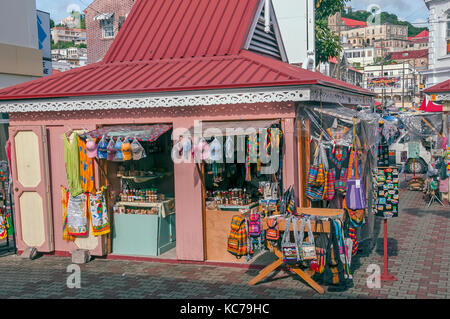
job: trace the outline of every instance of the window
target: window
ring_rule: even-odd
[[[446,51],[449,56],[450,52],[450,13],[448,13],[447,16],[447,30],[446,34],[447,38],[447,49]]]
[[[104,38],[113,38],[114,36],[114,16],[110,17],[112,18],[101,20],[102,36]]]

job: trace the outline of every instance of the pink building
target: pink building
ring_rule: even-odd
[[[241,125],[266,127],[267,123],[277,125],[283,132],[282,172],[281,177],[283,188],[295,186],[297,198],[304,198],[305,164],[310,160],[300,150],[307,141],[300,133],[301,121],[296,119],[299,108],[316,107],[322,103],[340,103],[351,106],[373,104],[374,93],[326,76],[290,65],[277,56],[285,56],[284,51],[274,13],[271,8],[271,30],[264,33],[264,0],[209,0],[189,1],[138,0],[104,59],[100,62],[6,89],[0,91],[0,106],[9,113],[17,223],[17,239],[19,251],[31,246],[37,247],[39,251],[66,254],[77,248],[89,249],[94,256],[103,256],[111,253],[109,236],[78,238],[73,243],[62,240],[61,185],[67,185],[64,164],[62,135],[70,129],[82,129],[93,130],[110,125],[167,124],[173,129],[191,129],[198,120],[210,125]],[[224,213],[212,223],[205,203],[202,174],[195,163],[175,163],[160,160],[161,165],[173,166],[173,193],[175,205],[176,245],[175,256],[176,260],[205,261],[231,261],[228,257],[212,256],[211,248],[226,256],[226,237],[233,212]],[[117,165],[108,163],[107,171],[110,191],[117,189]],[[102,173],[95,164],[95,180],[98,188],[102,183]],[[169,138],[168,145],[178,142]],[[215,227],[210,238],[211,227]]]
[[[102,60],[121,28],[126,18],[130,12],[136,0],[94,0],[84,11],[86,22],[87,41],[88,53],[88,63],[94,63]]]

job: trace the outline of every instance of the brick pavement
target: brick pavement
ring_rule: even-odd
[[[354,273],[353,287],[349,287],[344,291],[334,292],[327,288],[325,295],[320,295],[304,284],[297,276],[285,271],[277,271],[266,280],[253,287],[248,286],[247,282],[259,272],[255,269],[250,269],[193,264],[174,264],[96,259],[85,265],[81,265],[81,289],[69,289],[66,285],[67,275],[66,269],[71,262],[70,258],[45,256],[33,261],[23,260],[16,256],[0,257],[0,267],[1,281],[0,298],[169,298],[238,298],[325,298],[450,298],[450,210],[436,205],[428,210],[420,192],[401,191],[400,217],[389,222],[389,269],[399,279],[395,283],[382,283],[381,289],[369,289],[366,284],[367,275],[366,270],[369,264],[377,264],[383,267],[383,232],[379,218],[375,220],[375,240],[366,243],[364,250],[351,260]]]

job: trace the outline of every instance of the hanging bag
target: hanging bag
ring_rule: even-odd
[[[278,226],[278,222],[276,218],[269,218],[267,221],[267,225],[268,229],[266,231],[266,240],[273,241],[275,242],[278,241],[280,236]]]
[[[358,163],[356,151],[353,151],[353,155],[352,155],[355,168],[355,171],[353,175],[353,164],[351,159],[349,166],[349,177],[346,184],[346,197],[345,199],[347,207],[352,210],[360,210],[366,208],[366,200],[364,186],[362,181],[359,177],[358,168]]]
[[[318,233],[317,238],[315,238],[315,248],[317,257],[315,263],[315,267],[310,268],[321,275],[325,270],[327,250],[329,239],[327,234],[325,233],[322,220],[315,220],[315,232]],[[319,226],[320,224],[320,230]]]
[[[297,229],[297,219],[293,216],[289,216],[291,217],[286,218],[285,227],[285,232],[284,232],[281,246],[282,250],[283,258],[283,262],[290,264],[294,264],[298,262],[300,258],[298,246]],[[291,220],[293,223],[294,243],[291,242],[290,235],[290,226]]]
[[[335,195],[335,180],[332,168],[328,170],[327,181],[327,190],[328,191],[324,192],[324,198],[326,195],[326,198],[325,199],[329,201],[333,200]]]
[[[301,218],[300,230],[299,231],[299,237],[298,235],[299,240],[300,248],[299,246],[300,258],[302,260],[310,260],[317,259],[314,240],[314,234],[313,236],[312,230],[311,223],[309,218]],[[308,240],[310,241],[304,241],[304,229],[306,225],[308,228]]]

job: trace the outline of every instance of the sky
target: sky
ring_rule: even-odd
[[[425,4],[424,0],[352,0],[347,3],[350,5],[356,10],[362,9],[367,10],[371,4],[375,4],[379,6],[382,12],[384,11],[398,15],[399,20],[410,21],[415,27],[421,27],[425,26],[424,23],[427,23],[427,19],[429,14],[429,11]]]
[[[361,9],[366,10],[372,4],[378,5],[381,9],[381,11],[385,11],[396,14],[399,18],[399,19],[408,21],[419,27],[424,26],[423,23],[427,23],[428,10],[423,0],[352,0],[347,3],[357,10]],[[63,18],[69,15],[72,9],[84,10],[93,0],[36,0],[37,9],[48,12],[50,12],[51,17],[57,24]]]

